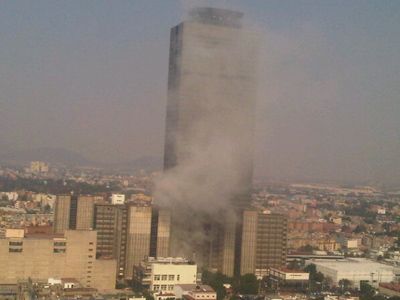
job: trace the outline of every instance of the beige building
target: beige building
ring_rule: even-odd
[[[95,199],[93,196],[83,195],[78,197],[76,215],[76,229],[79,230],[89,230],[93,229],[93,223],[94,209]]]
[[[117,259],[117,270],[116,274],[118,280],[123,280],[125,277],[126,251],[126,245],[128,222],[127,214],[128,210],[126,205],[100,204],[96,204],[94,214],[94,227],[97,232],[97,253],[98,257],[111,257]]]
[[[219,224],[215,223],[211,225],[213,226],[211,241],[211,250],[209,254],[209,266],[211,270],[220,272],[226,275],[231,277],[234,275],[234,271],[236,240],[236,223],[233,221],[229,222],[224,220],[223,224]]]
[[[148,205],[132,205],[128,207],[128,224],[127,235],[126,252],[125,275],[125,279],[132,279],[133,269],[134,265],[139,265],[142,260],[149,256],[150,250],[151,231],[151,227],[152,207]]]
[[[117,280],[130,279],[132,275],[132,269],[134,265],[138,265],[145,257],[169,257],[170,215],[169,211],[161,210],[153,207],[146,203],[132,203],[124,205],[100,204],[95,204],[94,221],[94,226],[98,236],[97,255],[100,257],[112,257],[117,259]]]
[[[1,268],[0,277],[0,283],[5,284],[12,284],[16,283],[20,280],[25,280],[29,278],[33,280],[46,280],[49,278],[75,278],[85,287],[92,287],[101,290],[111,290],[115,288],[116,260],[96,260],[96,248],[97,240],[95,231],[70,230],[66,230],[64,235],[32,235],[24,236],[23,231],[14,230],[7,233],[6,238],[0,240],[0,264]]]
[[[268,274],[268,269],[272,267],[277,268],[283,267],[286,263],[287,247],[287,218],[281,214],[265,213],[253,210],[246,210],[243,214],[243,223],[241,249],[241,267],[240,274],[252,273],[261,278]]]
[[[170,236],[171,216],[170,211],[157,208],[153,206],[152,218],[151,239],[150,252],[150,256],[155,257],[170,257]]]
[[[69,195],[58,195],[56,198],[55,204],[54,215],[54,224],[53,226],[55,235],[56,234],[62,234],[67,230],[69,229],[70,220],[70,216],[71,196]]]

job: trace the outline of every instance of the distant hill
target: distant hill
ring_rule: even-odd
[[[7,164],[23,165],[35,160],[45,161],[51,164],[59,164],[67,166],[89,166],[93,165],[93,162],[76,152],[69,150],[61,148],[51,148],[48,147],[44,148],[38,148],[27,150],[22,150],[10,151],[6,153],[0,155],[0,163]]]
[[[164,160],[160,157],[152,156],[145,156],[138,158],[131,161],[109,164],[103,164],[103,167],[108,168],[129,171],[134,171],[142,169],[150,171],[158,170],[162,169],[163,161]]]
[[[27,150],[23,150],[9,151],[0,155],[0,164],[16,165],[20,166],[25,165],[32,161],[38,160],[47,162],[54,165],[62,165],[70,167],[84,166],[85,167],[98,167],[108,169],[112,169],[128,171],[135,171],[143,169],[151,171],[161,169],[162,165],[162,158],[154,156],[145,156],[130,161],[115,163],[109,163],[93,161],[88,159],[84,156],[74,151],[61,148],[54,148],[46,147],[44,148],[39,148]]]

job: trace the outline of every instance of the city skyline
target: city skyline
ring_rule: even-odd
[[[167,79],[168,28],[178,22],[188,5],[178,2],[139,1],[134,4],[119,2],[112,5],[102,2],[95,5],[40,1],[33,4],[22,1],[17,3],[5,2],[1,4],[1,35],[4,42],[0,47],[0,58],[4,63],[1,70],[0,123],[0,154],[11,151],[45,147],[59,147],[73,150],[95,161],[126,161],[147,155],[162,157]],[[265,65],[273,76],[264,81],[269,91],[258,103],[256,125],[256,175],[270,179],[351,181],[393,184],[399,180],[399,134],[398,67],[399,40],[398,1],[388,1],[379,6],[372,1],[327,3],[310,1],[299,1],[290,5],[280,1],[252,1],[248,4],[222,1],[215,4],[240,10],[271,40]]]

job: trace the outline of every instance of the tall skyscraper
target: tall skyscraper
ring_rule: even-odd
[[[76,218],[76,229],[81,230],[88,230],[93,229],[93,218],[95,199],[93,196],[87,195],[82,195],[78,197],[77,205]]]
[[[165,150],[164,155],[164,169],[166,173],[183,174],[178,180],[194,180],[187,190],[181,190],[178,194],[188,194],[190,201],[202,203],[201,197],[220,195],[209,204],[217,210],[230,210],[230,213],[224,214],[217,220],[205,217],[199,222],[187,222],[187,231],[197,231],[208,228],[203,236],[210,234],[214,237],[207,248],[192,240],[193,248],[209,249],[211,256],[208,261],[211,266],[228,275],[233,275],[235,267],[238,274],[240,262],[242,211],[250,205],[253,167],[253,141],[254,109],[256,97],[256,71],[258,43],[256,34],[242,26],[242,13],[229,10],[213,8],[196,8],[191,11],[188,20],[171,29]],[[173,225],[180,218],[179,213],[186,214],[188,210],[176,208],[171,235],[178,230],[182,231],[182,225]],[[209,214],[210,208],[201,208],[193,215]],[[193,200],[192,189],[200,189],[199,191]],[[196,258],[205,257],[204,253],[196,254]],[[175,234],[174,242],[182,236],[187,237]]]
[[[151,232],[150,255],[152,257],[170,257],[170,231],[171,215],[169,210],[164,210],[157,207],[153,207],[152,217],[151,222]]]
[[[117,271],[116,273],[118,281],[123,281],[125,278],[126,250],[127,229],[128,223],[128,218],[127,216],[128,210],[126,205],[117,205],[111,204],[100,203],[95,204],[94,215],[94,228],[97,233],[97,251],[96,253],[97,257],[111,257],[117,259]]]
[[[133,267],[140,264],[145,258],[149,256],[150,250],[151,234],[151,230],[152,208],[150,205],[130,205],[128,208],[128,221],[126,251],[125,276],[128,279],[132,279],[133,273]]]
[[[287,246],[287,219],[283,214],[269,213],[265,213],[254,210],[244,210],[243,215],[242,242],[241,245],[241,274],[252,273],[256,274],[260,278],[267,276],[269,267],[284,267],[286,262]]]
[[[256,75],[257,39],[253,32],[244,29],[241,22],[242,13],[228,10],[213,8],[196,8],[191,11],[189,19],[171,29],[168,90],[164,168],[167,170],[176,166],[183,166],[186,162],[198,159],[202,154],[219,155],[221,160],[227,157],[230,161],[224,166],[230,169],[224,173],[236,178],[236,186],[231,188],[237,192],[232,200],[236,206],[244,207],[248,206],[253,170],[253,140],[254,108],[256,97]]]
[[[55,234],[64,234],[65,230],[69,230],[70,218],[70,214],[71,196],[69,195],[58,195],[55,202],[54,217],[54,222],[53,229]]]

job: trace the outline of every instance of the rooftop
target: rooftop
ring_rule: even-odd
[[[306,272],[301,270],[297,270],[286,268],[271,268],[271,270],[275,270],[286,273],[299,273],[303,274],[308,272]]]
[[[342,272],[356,273],[389,272],[394,272],[394,267],[374,261],[363,258],[346,258],[348,259],[328,260],[318,259],[310,260],[310,263]]]
[[[183,291],[202,292],[215,292],[213,288],[211,286],[207,285],[189,284],[178,284],[175,286],[179,286]]]
[[[199,7],[191,10],[190,13],[191,21],[221,26],[232,27],[241,27],[241,20],[243,13],[235,11],[225,9],[210,7]]]
[[[400,283],[380,283],[379,286],[384,288],[392,290],[398,292],[400,292]]]

